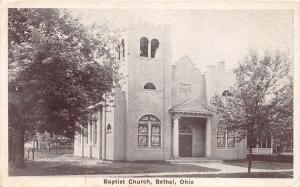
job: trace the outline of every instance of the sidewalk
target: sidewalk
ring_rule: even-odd
[[[101,175],[97,175],[95,176],[102,177],[150,177],[156,177],[165,176],[163,177],[170,176],[179,176],[194,175],[205,174],[203,175],[216,174],[221,174],[240,173],[247,173],[248,169],[244,167],[234,166],[229,165],[221,163],[180,163],[182,164],[186,164],[199,166],[212,168],[217,169],[221,170],[220,171],[210,172],[173,172],[153,173],[147,173],[117,174]],[[252,167],[251,171],[252,173],[259,172],[291,172],[294,170],[292,169],[277,170],[261,169],[253,169]]]

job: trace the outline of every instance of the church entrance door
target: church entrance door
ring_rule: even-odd
[[[190,134],[187,134],[183,135],[179,135],[179,157],[192,157],[192,135]]]
[[[192,157],[192,130],[190,128],[186,127],[181,127],[179,130],[179,157]]]

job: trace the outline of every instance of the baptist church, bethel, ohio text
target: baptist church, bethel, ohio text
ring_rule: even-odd
[[[156,179],[152,180],[148,179],[104,179],[103,182],[105,184],[117,185],[122,184],[148,184],[152,185],[153,183],[158,184],[171,184],[176,185],[177,183],[177,182],[181,184],[194,184],[194,181],[189,179],[181,179],[178,181],[174,179]]]

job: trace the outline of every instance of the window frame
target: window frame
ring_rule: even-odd
[[[216,137],[217,143],[217,149],[236,149],[237,147],[236,136],[236,132],[234,131],[230,131],[226,129],[224,129],[220,130],[218,129],[222,127],[217,127]],[[224,146],[218,146],[218,139],[221,138],[223,139],[223,142]],[[229,145],[228,140],[231,138],[233,138],[233,142],[234,146],[229,146],[230,144]],[[219,135],[219,131],[223,131],[222,136]],[[230,132],[233,132],[233,135],[229,135]]]
[[[229,97],[233,95],[229,90],[224,90],[221,95],[224,97]]]
[[[138,120],[137,137],[137,149],[140,150],[145,150],[151,149],[155,150],[163,148],[162,147],[162,132],[161,121],[156,116],[152,115],[144,115]],[[145,136],[146,137],[147,145],[145,146],[140,146],[140,138],[141,136]],[[142,118],[150,116],[155,118],[159,121],[146,120],[146,121],[141,120]],[[158,135],[154,135],[152,130],[154,126],[157,126],[159,128],[159,132]],[[159,146],[155,146],[153,145],[153,141],[154,137],[159,139]],[[147,132],[143,134],[143,133],[140,132],[140,126],[145,126],[147,130]]]
[[[152,40],[151,38],[150,45],[150,58],[156,58],[157,56],[157,52],[159,48],[159,44],[160,44],[158,39],[154,38]]]
[[[140,52],[139,56],[142,57],[149,58],[149,42],[150,44],[148,37],[144,36],[142,36],[139,41],[140,41]],[[146,43],[143,43],[144,42]],[[143,49],[144,48],[146,49]]]
[[[217,127],[217,146],[218,149],[222,149],[226,148],[226,131],[224,129],[220,130],[219,131],[219,127]],[[222,139],[222,146],[219,146],[219,142],[218,140],[221,139]]]
[[[139,122],[138,125],[138,148],[141,149],[149,148],[149,124],[147,123],[143,123]],[[141,145],[140,140],[141,142],[140,137],[145,137],[146,141],[145,143],[147,144],[145,146],[141,146],[140,143]],[[146,131],[144,132],[140,131],[140,128],[143,128],[143,126],[145,127]]]
[[[151,129],[149,130],[150,136],[150,140],[149,138],[150,142],[150,145],[149,145],[151,149],[157,149],[161,148],[161,123],[159,122],[155,122],[150,124],[149,125]],[[158,137],[159,141],[159,145],[157,147],[153,146],[153,141],[154,137]],[[152,131],[154,126],[158,127],[159,129],[158,135],[153,135],[153,131]]]
[[[231,149],[236,148],[236,133],[234,131],[230,131],[226,130],[226,145],[228,149],[233,148]],[[230,144],[228,142],[229,138],[230,139],[233,138],[233,146],[229,146]],[[230,133],[233,133],[233,135],[228,134]]]
[[[189,97],[192,93],[192,85],[189,83],[180,83],[179,86],[179,92],[181,96],[186,96],[188,95]]]
[[[147,82],[144,86],[143,89],[149,91],[155,91],[156,89],[156,88],[155,84],[151,82]],[[146,86],[150,86],[154,88],[146,88]]]

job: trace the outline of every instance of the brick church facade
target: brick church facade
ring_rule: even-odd
[[[122,160],[126,161],[143,160],[166,160],[179,159],[184,157],[193,158],[219,159],[221,160],[242,159],[246,158],[247,149],[246,140],[235,142],[235,133],[218,130],[216,117],[208,108],[209,99],[216,94],[223,95],[234,82],[234,76],[232,72],[225,69],[225,62],[220,62],[215,66],[208,66],[203,74],[186,55],[177,61],[172,61],[171,29],[168,25],[160,26],[132,23],[128,27],[120,46],[119,61],[123,64],[121,72],[125,72],[126,78],[120,82],[120,86],[114,89],[112,106],[107,106],[105,102],[96,104],[87,108],[87,126],[82,132],[75,135],[74,146],[74,155],[92,157],[103,160]]]

